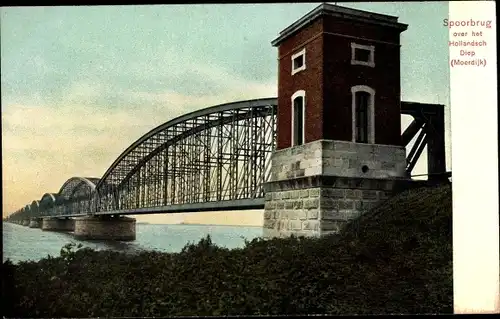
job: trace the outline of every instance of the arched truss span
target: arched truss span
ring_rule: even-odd
[[[46,207],[53,205],[56,203],[56,198],[57,194],[51,193],[45,193],[40,200],[40,206],[45,208]]]
[[[99,182],[98,178],[73,177],[66,181],[61,188],[58,194],[61,199],[64,203],[61,212],[66,215],[90,213],[94,210],[95,204],[94,198],[96,186]]]
[[[60,201],[57,194],[55,193],[45,193],[40,200],[39,209],[40,213],[43,215],[52,215],[57,214],[55,213],[63,207],[57,205]]]
[[[39,210],[40,204],[39,206],[40,202],[39,200],[34,200],[30,205],[30,213],[35,216],[39,215],[40,213],[40,208]]]
[[[65,182],[59,190],[58,195],[65,200],[69,200],[80,195],[86,195],[90,196],[90,194],[94,191],[99,180],[98,178],[72,177]]]
[[[270,157],[275,145],[275,128],[276,98],[267,98],[230,103],[211,107],[190,113],[169,121],[147,133],[123,152],[106,172],[97,186],[99,201],[98,210],[111,210],[128,209],[240,199],[263,197],[261,184],[265,181]]]

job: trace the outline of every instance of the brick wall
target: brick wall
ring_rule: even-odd
[[[352,98],[351,87],[358,85],[366,85],[375,90],[375,144],[401,145],[400,68],[400,50],[399,43],[382,43],[370,40],[371,38],[364,37],[361,39],[345,37],[338,35],[324,34],[323,61],[324,65],[322,86],[323,92],[323,113],[324,133],[322,138],[326,139],[352,141]],[[351,65],[351,42],[364,45],[374,45],[375,68],[361,65]],[[350,34],[343,29],[344,34]],[[364,27],[360,29],[365,33]]]
[[[307,124],[305,127],[305,142],[321,139],[323,130],[323,96],[321,84],[323,80],[323,56],[322,19],[318,19],[313,23],[303,29],[296,35],[288,39],[281,44],[278,49],[278,57],[279,61],[278,76],[277,143],[277,149],[282,149],[291,146],[291,113],[292,107],[291,102],[291,98],[294,93],[299,90],[305,90],[306,94],[305,101],[305,120]],[[306,49],[305,70],[292,75],[292,65],[291,56],[296,53],[301,51],[304,47]]]
[[[375,90],[375,144],[402,145],[401,139],[400,88],[400,34],[403,29],[350,20],[324,15],[315,19],[279,44],[278,49],[278,79],[277,150],[284,149],[291,146],[291,96],[298,90],[306,91],[305,116],[305,142],[326,139],[348,141],[352,140],[352,98],[351,87],[358,85],[366,85]],[[364,45],[374,45],[375,67],[371,67],[351,64],[351,42]],[[291,56],[304,48],[306,49],[305,70],[291,75],[292,64]]]

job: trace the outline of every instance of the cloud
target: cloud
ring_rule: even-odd
[[[116,158],[131,144],[153,128],[190,111],[233,101],[265,97],[276,96],[277,87],[273,80],[263,82],[246,80],[214,66],[191,64],[186,65],[186,71],[196,73],[205,84],[218,83],[222,89],[203,94],[187,94],[176,91],[175,86],[156,92],[140,89],[129,88],[125,91],[111,83],[84,81],[70,83],[64,90],[57,103],[51,104],[17,104],[10,102],[5,105],[2,115],[3,176],[4,214],[16,210],[35,199],[39,199],[45,192],[57,192],[62,184],[69,178],[75,176],[100,177]],[[121,107],[110,107],[106,102],[119,103]],[[120,101],[113,100],[119,95]]]
[[[101,175],[114,158],[130,144],[130,138],[140,135],[147,123],[141,122],[141,118],[121,111],[111,112],[75,105],[57,109],[45,107],[18,105],[10,105],[2,115],[3,129],[2,136],[3,152],[4,212],[14,210],[28,202],[34,199],[39,199],[44,192],[57,192],[64,181],[73,176],[97,176]]]
[[[266,84],[242,82],[237,83],[236,81],[221,92],[214,92],[213,94],[197,95],[188,95],[179,93],[173,90],[168,89],[160,92],[154,93],[142,91],[130,91],[125,94],[134,100],[139,100],[150,103],[154,105],[162,105],[176,109],[189,110],[197,109],[216,105],[235,101],[276,96],[276,85],[272,83]]]
[[[131,65],[130,72],[136,76],[165,74],[163,78],[159,76],[156,80],[164,83],[163,89],[156,90],[128,89],[124,94],[132,101],[140,101],[172,108],[189,111],[219,104],[242,100],[277,96],[277,82],[275,78],[259,80],[249,80],[237,75],[231,70],[225,69],[219,65],[202,64],[193,62],[186,58],[167,51],[158,58],[162,61],[169,61],[158,65],[158,70],[151,69],[155,62],[137,62]],[[182,68],[176,68],[175,65],[182,65]]]

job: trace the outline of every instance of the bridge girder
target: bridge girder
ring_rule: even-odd
[[[225,104],[190,113],[163,124],[143,136],[130,147],[116,160],[97,185],[97,195],[99,199],[98,211],[135,207],[162,206],[206,201],[231,200],[262,196],[261,184],[266,178],[265,171],[269,166],[270,156],[274,148],[276,99],[259,99]]]
[[[74,177],[67,180],[62,186],[58,194],[61,199],[64,203],[62,205],[64,206],[60,213],[65,215],[85,213],[90,213],[92,210],[95,194],[96,186],[100,180],[97,178]]]
[[[429,104],[403,101],[401,104],[401,113],[412,116],[414,120],[402,134],[402,143],[406,147],[412,139],[419,133],[410,151],[408,153],[406,170],[409,177],[412,171],[426,146],[427,146],[427,167],[429,180],[447,178],[442,173],[446,172],[445,143],[445,136],[444,105],[434,104]]]
[[[255,204],[263,195],[261,183],[267,180],[271,154],[275,147],[275,134],[277,98],[266,98],[218,105],[186,114],[160,125],[137,140],[119,156],[101,178],[72,177],[63,184],[58,193],[45,193],[39,201],[35,201],[10,216],[20,218],[35,214],[48,216],[71,215],[116,211],[142,211],[148,208],[171,207],[179,210],[192,209],[203,210],[204,204],[209,209],[233,207],[233,203],[255,199]],[[445,172],[444,131],[444,106],[440,105],[409,102],[401,102],[401,113],[412,116],[414,120],[402,134],[402,145],[407,146],[416,136],[416,140],[407,157],[407,173],[410,174],[426,145],[428,154],[428,171],[430,175]],[[218,201],[227,203],[219,207],[213,203]],[[247,206],[252,208],[253,202],[247,202]]]
[[[60,197],[61,195],[65,200],[70,199],[75,192],[79,190],[83,187],[88,188],[90,192],[94,191],[99,180],[98,178],[73,177],[65,182],[61,187],[58,193]]]

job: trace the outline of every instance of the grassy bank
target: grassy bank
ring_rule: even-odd
[[[61,317],[207,315],[261,314],[308,314],[317,313],[350,314],[413,313],[452,313],[452,257],[451,186],[442,187],[417,189],[400,194],[349,225],[340,235],[313,239],[295,238],[251,241],[244,248],[230,250],[214,246],[209,238],[185,247],[182,252],[175,254],[152,252],[144,252],[134,256],[108,251],[76,250],[63,249],[60,257],[16,264],[3,263],[3,291],[4,315],[12,317]]]

